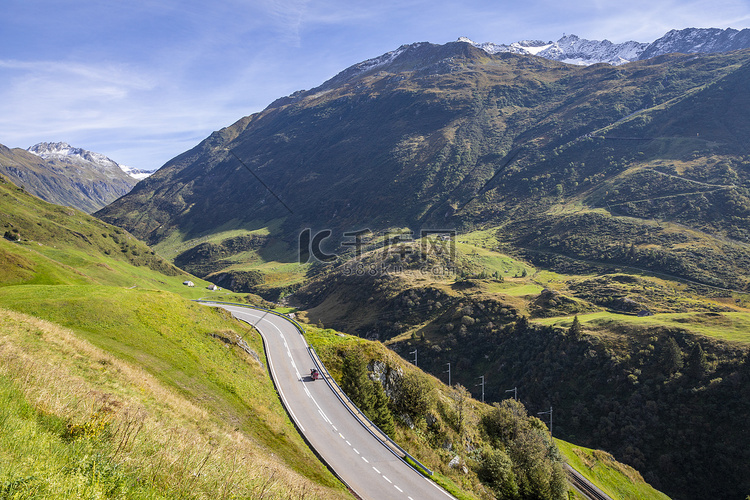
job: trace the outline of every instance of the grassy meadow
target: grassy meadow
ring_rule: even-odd
[[[174,267],[128,233],[74,209],[52,205],[31,196],[0,176],[0,227],[6,233],[0,244],[0,498],[254,498],[309,499],[351,498],[344,488],[311,452],[286,415],[268,375],[262,343],[256,331],[225,312],[189,300],[205,297],[242,302],[249,296],[205,289],[208,284]],[[195,288],[182,285],[185,280],[194,281]]]
[[[4,288],[0,315],[0,416],[4,431],[0,437],[0,491],[8,498],[102,498],[106,497],[149,498],[348,498],[348,494],[312,454],[289,421],[266,374],[262,347],[255,333],[218,310],[191,303],[167,293],[84,287],[51,287],[43,292],[40,287],[29,287],[12,295]],[[257,355],[250,355],[231,343],[240,334]],[[114,303],[119,304],[120,315],[110,314]],[[13,310],[29,309],[34,316]],[[36,306],[25,307],[31,297]]]

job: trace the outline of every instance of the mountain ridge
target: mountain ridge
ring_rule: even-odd
[[[57,204],[71,206],[89,213],[95,212],[130,191],[140,178],[150,175],[150,173],[122,166],[104,155],[79,148],[75,148],[64,142],[52,143],[43,142],[26,149],[10,148],[0,145],[0,172],[8,176],[13,182],[46,201]]]
[[[512,53],[537,56],[572,64],[587,65],[602,63],[618,65],[640,60],[644,60],[671,53],[717,53],[750,48],[750,29],[737,30],[730,28],[723,30],[716,28],[686,28],[681,30],[673,29],[653,42],[648,43],[633,41],[613,43],[608,40],[587,40],[574,35],[564,35],[555,42],[532,41],[526,40],[512,43],[508,45],[489,42],[478,43],[466,37],[461,37],[457,40],[469,43],[491,54],[507,52]]]
[[[99,168],[103,173],[110,173],[119,174],[118,170],[121,170],[131,177],[137,180],[142,180],[150,175],[155,171],[144,170],[122,165],[116,162],[103,154],[94,152],[78,147],[74,147],[65,142],[42,142],[26,149],[30,152],[46,160],[53,159],[66,160],[74,162],[81,160],[90,164],[95,168]]]

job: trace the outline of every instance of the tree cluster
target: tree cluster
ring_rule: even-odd
[[[358,408],[376,425],[389,436],[393,436],[395,428],[392,414],[389,408],[389,400],[382,386],[378,380],[373,380],[369,377],[366,363],[362,352],[358,349],[351,349],[343,360],[341,384],[341,388]]]
[[[483,429],[489,437],[490,446],[483,451],[478,471],[479,478],[491,488],[498,498],[507,499],[562,499],[567,497],[567,483],[562,456],[552,440],[545,425],[537,418],[527,416],[526,408],[520,402],[510,399],[495,404],[492,410],[484,415],[481,421]]]

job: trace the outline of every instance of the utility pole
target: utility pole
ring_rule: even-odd
[[[514,400],[518,401],[517,394],[517,387],[512,388],[514,389],[507,390],[504,392],[513,392],[514,394]]]
[[[485,401],[485,377],[484,375],[479,377],[481,379],[481,383],[476,385],[481,385],[482,389],[481,396],[481,402],[484,403]]]
[[[448,362],[447,364],[448,368],[447,372],[448,374],[448,382],[449,388],[451,385],[451,364]]]
[[[538,411],[538,415],[550,414],[549,415],[549,426],[550,436],[552,436],[552,416],[553,410],[551,405],[549,411],[539,412]]]
[[[409,354],[413,354],[414,355],[414,359],[413,362],[416,368],[417,364],[417,350],[415,347],[415,350],[410,352]]]

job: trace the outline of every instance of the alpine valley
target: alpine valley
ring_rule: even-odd
[[[538,462],[551,465],[528,482],[518,460],[508,473],[515,440],[540,420],[509,424],[519,406],[508,399],[512,390],[530,413],[545,418],[554,437],[612,453],[630,483],[648,484],[674,498],[745,498],[750,492],[750,335],[750,30],[689,29],[672,31],[653,43],[592,41],[568,35],[555,42],[476,43],[466,38],[447,44],[415,43],[352,66],[317,87],[286,96],[216,132],[135,185],[131,191],[93,215],[127,232],[118,234],[110,225],[92,232],[126,241],[131,233],[176,267],[254,301],[267,300],[295,308],[297,319],[310,325],[323,359],[338,375],[353,352],[334,329],[366,339],[368,369],[377,373],[394,352],[436,376],[462,385],[489,402],[503,402],[482,418],[465,434],[462,412],[450,410],[463,393],[427,403],[421,412],[389,404],[411,447],[423,446],[444,471],[478,498],[515,498],[539,477],[556,478],[559,452]],[[578,448],[565,453],[593,476],[602,473],[602,452],[585,453]],[[324,478],[324,488],[332,488],[328,475],[305,463],[290,468]],[[612,488],[612,498],[643,498],[642,494]],[[454,455],[467,458],[466,473],[449,466]],[[290,462],[296,441],[283,449]],[[521,490],[504,489],[512,477]],[[6,239],[18,241],[9,224]],[[168,268],[154,253],[148,259]]]

